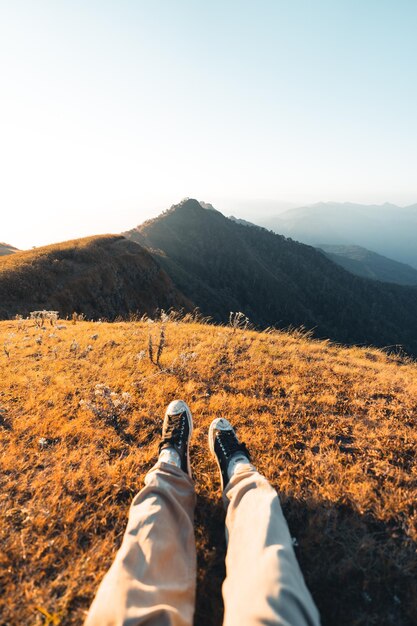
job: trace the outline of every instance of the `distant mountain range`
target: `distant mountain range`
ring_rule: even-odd
[[[328,258],[348,271],[356,275],[384,282],[390,282],[402,285],[411,286],[417,286],[417,270],[409,265],[399,262],[379,254],[357,245],[339,245],[321,244],[315,247],[323,252]],[[229,219],[244,226],[259,228],[255,223],[229,215]]]
[[[261,224],[275,232],[304,243],[316,246],[322,244],[351,246],[355,245],[363,247],[400,262],[408,264],[417,269],[417,205],[402,207],[387,203],[380,205],[363,205],[351,203],[320,203],[288,210],[272,218],[265,219]]]
[[[74,312],[83,313],[89,318],[105,317],[111,319],[131,313],[143,313],[154,314],[157,308],[179,308],[192,309],[192,304],[176,289],[171,280],[148,251],[118,235],[87,238],[44,247],[3,257],[0,261],[0,318],[7,319],[19,314],[26,316],[33,310],[58,310],[62,316],[70,315]]]
[[[330,245],[322,244],[317,248],[323,250],[326,256],[330,259],[352,273],[361,276],[385,282],[391,282],[403,285],[417,285],[417,270],[409,265],[398,262],[359,246]]]
[[[3,256],[12,254],[15,252],[17,252],[17,248],[15,248],[12,246],[11,246],[8,244],[0,242],[0,256]]]
[[[256,324],[262,327],[272,325],[283,327],[303,325],[315,329],[316,336],[329,338],[345,343],[372,343],[378,346],[402,343],[411,351],[417,355],[417,289],[382,283],[354,276],[331,261],[320,251],[260,228],[250,228],[225,217],[219,212],[206,210],[195,200],[189,199],[123,235],[146,247],[165,270],[179,290],[206,314],[221,322],[227,321],[230,311],[242,311]]]

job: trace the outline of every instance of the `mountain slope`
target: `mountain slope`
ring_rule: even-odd
[[[307,244],[316,246],[321,244],[340,245],[357,245],[367,248],[385,256],[410,265],[417,269],[417,205],[400,207],[387,203],[380,205],[363,205],[351,203],[333,203],[329,202],[291,209],[273,218],[266,219],[262,224],[273,231]]]
[[[259,228],[259,226],[258,226],[252,222],[239,218],[236,217],[232,215],[227,218],[236,223],[249,227]]]
[[[417,289],[379,283],[353,276],[327,259],[323,254],[311,247],[291,241],[260,228],[250,228],[233,222],[219,213],[205,210],[194,200],[189,200],[171,208],[158,218],[149,221],[124,235],[150,249],[181,291],[206,313],[219,321],[227,321],[230,311],[242,311],[255,323],[261,326],[277,325],[281,327],[304,325],[315,330],[315,335],[349,343],[372,343],[377,346],[401,343],[417,355]]]
[[[0,256],[3,256],[12,254],[18,251],[17,248],[13,247],[8,244],[0,242]]]
[[[28,315],[30,311],[43,309],[58,310],[62,316],[70,315],[75,311],[83,313],[89,318],[126,316],[130,313],[154,313],[157,308],[191,308],[191,303],[176,290],[170,279],[148,252],[138,245],[119,236],[109,235],[76,240],[2,257],[0,261],[0,319],[10,318],[17,314]]]
[[[329,259],[343,267],[347,270],[356,275],[385,282],[391,282],[402,285],[417,285],[417,270],[410,266],[388,258],[359,246],[330,245],[322,244],[318,248],[322,250]]]

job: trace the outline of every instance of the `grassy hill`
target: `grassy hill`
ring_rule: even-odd
[[[222,614],[221,589],[225,544],[217,468],[207,454],[207,431],[212,418],[223,415],[230,419],[253,453],[254,462],[278,490],[306,579],[321,612],[323,626],[410,626],[417,622],[417,518],[415,492],[417,476],[417,365],[408,360],[373,349],[341,347],[311,339],[299,333],[259,332],[198,324],[190,316],[183,322],[171,320],[164,322],[165,340],[159,367],[150,360],[148,350],[150,334],[156,347],[160,338],[161,322],[91,323],[60,322],[39,328],[30,320],[0,322],[0,449],[0,556],[0,623],[9,626],[80,625],[98,584],[120,544],[131,499],[143,483],[144,475],[155,462],[164,408],[174,398],[184,398],[193,410],[195,425],[191,453],[197,491],[196,532],[198,554],[197,626],[220,626]]]
[[[30,311],[43,309],[58,310],[62,316],[70,315],[75,311],[91,318],[127,316],[131,313],[152,314],[159,308],[167,309],[171,307],[191,309],[191,305],[183,295],[178,292],[165,272],[146,250],[118,235],[107,235],[74,240],[22,252],[0,258],[0,319],[11,318],[18,313],[27,316]]]
[[[223,322],[227,321],[230,311],[242,311],[258,326],[265,327],[273,325],[282,328],[304,325],[307,329],[314,329],[316,337],[327,338],[344,343],[371,344],[378,346],[404,344],[410,353],[417,355],[417,288],[383,283],[354,276],[328,259],[316,249],[290,240],[259,227],[247,227],[224,217],[221,213],[204,209],[196,200],[189,199],[124,235],[148,248],[176,285],[203,313]]]
[[[332,245],[322,244],[317,247],[322,250],[329,259],[340,265],[352,273],[364,277],[386,282],[391,282],[403,285],[417,285],[417,270],[409,265],[390,259],[360,246]]]

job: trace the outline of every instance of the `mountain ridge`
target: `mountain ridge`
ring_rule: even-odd
[[[371,343],[378,346],[404,343],[412,353],[417,354],[417,289],[382,283],[354,276],[338,266],[313,247],[296,242],[262,228],[251,228],[234,222],[220,213],[205,210],[196,200],[192,199],[173,206],[155,219],[150,220],[123,234],[148,248],[183,293],[206,315],[211,315],[216,321],[225,322],[231,311],[243,311],[257,326],[264,327],[274,325],[282,328],[301,325],[314,330],[316,337],[327,337],[343,343]]]
[[[417,286],[417,270],[411,266],[394,260],[369,250],[360,246],[352,246],[332,245],[320,244],[318,249],[323,251],[326,256],[331,260],[340,265],[345,269],[356,275],[384,282],[390,282],[401,285],[408,286]]]

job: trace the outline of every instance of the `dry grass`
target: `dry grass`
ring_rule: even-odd
[[[27,265],[31,265],[44,256],[49,254],[52,255],[56,253],[70,249],[75,251],[88,248],[92,243],[106,241],[111,242],[120,239],[121,235],[115,235],[107,234],[105,235],[98,235],[77,239],[67,241],[22,251],[19,250],[12,254],[3,255],[0,260],[0,274],[19,269],[23,269]]]
[[[1,438],[0,609],[2,625],[80,625],[98,584],[122,539],[129,503],[155,460],[164,408],[174,398],[184,398],[190,405],[196,421],[191,453],[198,494],[196,521],[199,567],[196,625],[221,625],[222,606],[220,590],[224,560],[223,516],[216,468],[207,455],[206,435],[212,418],[227,415],[250,448],[257,465],[279,491],[305,576],[320,609],[324,625],[409,625],[417,622],[416,551],[416,465],[417,365],[374,349],[344,348],[310,340],[299,333],[258,333],[191,323],[166,322],[164,347],[158,366],[148,359],[149,331],[158,345],[159,323],[136,322],[111,324],[62,322],[39,330],[32,321],[0,322],[0,434]],[[106,398],[107,389],[95,385],[106,385],[115,395]]]

